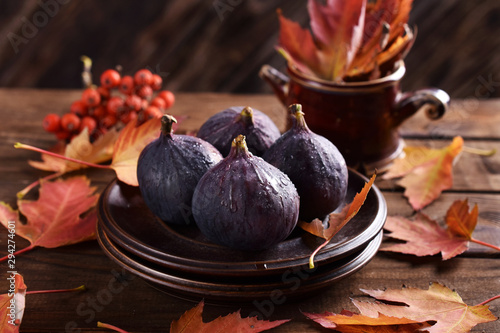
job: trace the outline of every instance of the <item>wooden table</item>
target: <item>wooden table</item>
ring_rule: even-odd
[[[24,277],[29,290],[71,288],[84,284],[89,290],[77,293],[28,295],[26,302],[26,310],[20,332],[102,332],[96,326],[97,321],[114,324],[132,332],[167,332],[171,321],[178,318],[196,303],[177,299],[154,289],[140,279],[127,274],[104,255],[96,241],[90,242],[53,249],[39,248],[16,259],[17,269]],[[473,244],[470,250],[458,257],[444,262],[438,256],[421,258],[396,254],[380,253],[364,268],[350,277],[335,284],[319,296],[296,302],[288,302],[273,309],[270,320],[292,318],[293,320],[273,330],[273,332],[319,332],[326,331],[303,316],[300,311],[313,312],[355,310],[350,301],[350,296],[363,294],[359,289],[399,288],[403,285],[427,289],[430,282],[437,281],[458,292],[467,304],[474,305],[500,293],[500,254]],[[27,164],[28,159],[38,159],[40,154],[12,148],[17,141],[47,149],[55,143],[53,136],[43,131],[40,123],[48,112],[63,113],[67,111],[71,102],[79,98],[79,91],[64,91],[16,90],[0,89],[0,96],[0,180],[0,200],[15,204],[15,193],[47,173],[34,169]],[[478,203],[480,214],[475,237],[500,246],[500,155],[485,157],[464,153],[454,167],[454,186],[423,211],[441,222],[447,209],[454,200],[468,198],[473,203]],[[433,147],[448,145],[454,135],[464,136],[466,146],[500,150],[500,100],[470,100],[454,101],[451,111],[441,120],[430,123],[423,114],[418,114],[404,124],[403,131],[408,145],[422,144]],[[267,112],[277,123],[280,128],[284,128],[284,109],[272,95],[232,95],[208,94],[177,94],[177,102],[171,113],[188,115],[189,119],[180,124],[183,130],[194,130],[213,113],[232,105],[249,105]],[[384,194],[388,203],[389,215],[412,216],[412,210],[394,182],[378,180],[377,184]],[[221,306],[206,305],[204,316],[206,321],[238,310],[239,305]],[[93,183],[101,189],[114,177],[114,173],[104,170],[86,170]],[[473,332],[500,333],[500,321],[475,326]],[[7,252],[6,229],[0,227],[0,243],[2,256]],[[2,263],[1,293],[8,289],[6,264]],[[500,316],[500,301],[494,301],[489,307],[495,315]],[[241,308],[243,317],[256,310],[251,306]],[[17,237],[17,248],[26,247],[29,243]]]

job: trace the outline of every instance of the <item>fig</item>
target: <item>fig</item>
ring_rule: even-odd
[[[139,156],[137,168],[137,174],[140,191],[147,207],[158,217],[166,223],[185,224],[192,222],[191,203],[194,190],[199,180],[209,169],[222,160],[222,156],[216,148],[201,139],[191,136],[173,134],[172,124],[177,120],[171,115],[164,115],[161,120],[162,125],[160,136],[145,147]]]
[[[244,135],[239,135],[233,142],[229,155],[205,174],[200,180],[194,192],[193,199],[193,213],[194,219],[200,230],[209,240],[215,243],[239,250],[264,250],[284,240],[293,230],[298,222],[299,204],[299,197],[295,186],[285,174],[259,157],[255,156],[248,150]]]
[[[240,134],[245,136],[248,149],[255,155],[261,156],[281,134],[279,130],[271,119],[265,113],[247,106],[248,107],[231,107],[220,112],[209,118],[200,128],[197,134],[198,137],[210,143],[220,151],[225,158],[230,152],[232,141]]]
[[[312,132],[307,126],[301,104],[294,104],[289,107],[292,119],[292,127],[279,138],[266,152],[263,157],[268,162],[287,174],[296,187],[300,197],[300,219],[308,222],[316,218],[322,219],[337,208],[343,201],[346,194],[348,182],[348,170],[344,158],[334,144],[324,137]]]

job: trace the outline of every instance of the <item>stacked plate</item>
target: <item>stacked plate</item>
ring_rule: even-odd
[[[98,240],[105,253],[115,262],[130,272],[141,277],[151,284],[165,292],[181,297],[198,301],[203,298],[211,301],[240,302],[269,298],[273,293],[293,298],[309,295],[359,270],[373,258],[379,248],[382,238],[382,230],[387,214],[386,202],[377,187],[372,187],[363,206],[358,213],[315,258],[316,269],[308,269],[309,256],[324,240],[316,237],[298,229],[284,241],[272,248],[264,251],[252,252],[237,251],[211,243],[200,233],[196,225],[167,225],[155,217],[146,206],[137,187],[132,187],[115,180],[109,184],[101,196],[99,202]],[[368,180],[357,172],[349,170],[349,186],[345,202],[350,203]]]

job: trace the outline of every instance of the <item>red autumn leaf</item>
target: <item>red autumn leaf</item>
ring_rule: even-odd
[[[303,313],[309,318],[326,328],[335,329],[335,331],[346,333],[413,333],[420,329],[431,326],[425,323],[419,323],[406,318],[391,317],[380,314],[376,317],[369,317],[361,314],[357,314],[344,310],[339,314],[328,312],[321,314]]]
[[[472,234],[477,224],[478,214],[478,209],[477,205],[469,212],[468,200],[461,201],[457,200],[450,207],[447,212],[445,221],[447,225],[447,229],[442,228],[436,221],[432,220],[424,214],[419,213],[414,221],[401,217],[388,217],[388,218],[383,228],[391,232],[388,236],[400,240],[406,241],[406,243],[383,245],[380,251],[387,251],[398,252],[420,256],[433,255],[441,252],[444,261],[460,254],[467,250],[470,241],[499,250],[496,246],[474,239]]]
[[[480,304],[474,306],[470,306],[464,303],[461,297],[457,293],[438,283],[432,283],[428,290],[424,290],[415,288],[404,288],[400,290],[391,289],[383,290],[361,290],[365,293],[379,300],[394,303],[400,303],[401,305],[384,304],[380,302],[373,303],[353,300],[354,304],[364,316],[376,317],[382,314],[386,316],[411,319],[417,322],[437,322],[426,330],[430,333],[439,333],[444,332],[463,333],[468,332],[475,326],[480,323],[484,323],[493,321],[497,319],[490,311],[487,305]]]
[[[318,218],[309,223],[301,221],[299,222],[299,226],[306,231],[311,233],[319,237],[327,239],[326,241],[315,250],[310,257],[309,266],[314,269],[314,258],[317,253],[330,242],[337,233],[356,215],[363,204],[376,178],[376,174],[374,174],[368,182],[364,186],[360,192],[356,194],[352,202],[344,207],[340,213],[333,213],[329,215],[329,221],[328,219],[329,227],[325,230],[322,223]]]
[[[19,274],[12,274],[7,280],[10,282],[11,288],[13,284],[15,289],[10,289],[8,293],[0,295],[0,332],[5,333],[17,333],[23,317],[25,306],[26,285],[24,283],[23,277]]]
[[[382,176],[385,179],[404,177],[397,183],[406,189],[404,195],[408,198],[411,205],[415,210],[419,210],[426,206],[438,198],[443,191],[451,188],[453,184],[453,163],[459,155],[463,148],[463,139],[460,137],[455,137],[450,145],[441,149],[434,149],[423,147],[405,147],[405,157],[400,159],[396,160],[387,173]]]
[[[202,333],[225,332],[238,332],[242,333],[249,332],[261,332],[281,325],[290,320],[282,320],[272,321],[260,320],[256,317],[241,318],[239,311],[230,314],[223,317],[219,317],[211,322],[204,323],[202,319],[202,315],[204,304],[202,300],[197,306],[185,312],[177,321],[173,321],[170,328],[170,333]]]
[[[37,246],[52,248],[77,243],[95,238],[95,229],[97,218],[95,207],[99,196],[94,193],[97,188],[89,186],[90,181],[84,175],[63,180],[59,179],[52,182],[42,182],[40,187],[38,200],[34,201],[24,200],[18,200],[19,211],[14,210],[8,205],[0,202],[0,221],[7,229],[10,222],[14,221],[16,234],[30,241],[31,245],[22,252],[32,249]],[[28,219],[26,224],[20,223],[20,212]]]
[[[343,77],[362,42],[363,26],[366,4],[366,0],[354,0],[350,1],[336,0],[328,0],[325,5],[315,0],[309,0],[308,9],[311,20],[311,27],[314,34],[314,39],[309,31],[286,19],[279,12],[280,22],[280,35],[278,48],[288,61],[306,74],[313,74],[323,79],[337,81]]]

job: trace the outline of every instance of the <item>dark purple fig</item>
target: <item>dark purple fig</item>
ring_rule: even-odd
[[[205,174],[200,180],[194,192],[193,199],[193,215],[196,223],[204,235],[213,242],[232,248],[242,250],[261,250],[266,249],[284,240],[294,229],[298,220],[299,206],[299,197],[294,185],[285,174],[259,157],[255,156],[248,151],[244,136],[240,135],[234,140],[229,155]]]
[[[145,147],[139,156],[137,168],[137,174],[140,191],[147,206],[155,215],[167,223],[184,224],[192,222],[191,205],[193,192],[200,178],[212,167],[223,159],[219,151],[210,144],[198,138],[191,136],[173,134],[172,126],[176,119],[169,115],[164,115],[161,120],[162,124],[161,133],[158,139],[154,140]]]
[[[289,107],[293,122],[292,128],[283,134],[266,152],[263,157],[268,162],[287,174],[295,185],[300,196],[300,220],[310,221],[316,218],[323,218],[337,208],[343,201],[346,194],[348,181],[348,171],[345,160],[335,145],[325,138],[312,132],[307,126],[300,104],[294,104]]]
[[[198,137],[210,143],[220,151],[225,158],[230,152],[232,141],[240,134],[245,136],[248,149],[255,155],[260,156],[267,150],[276,139],[280,137],[280,132],[272,120],[267,115],[260,111],[249,107],[231,107],[218,113],[211,117],[202,125],[197,134]]]

